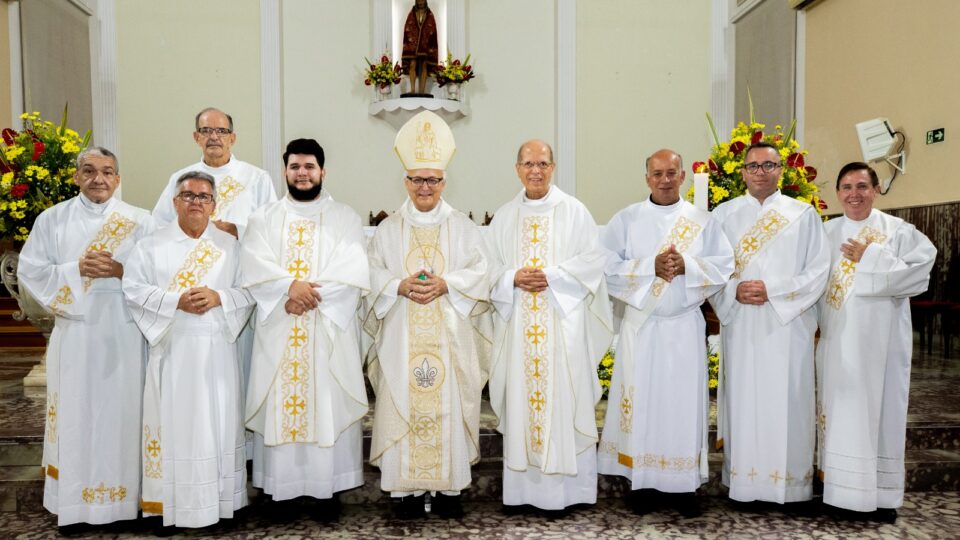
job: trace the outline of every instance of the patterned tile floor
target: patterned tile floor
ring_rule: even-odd
[[[593,507],[576,510],[561,519],[535,515],[504,516],[496,503],[465,504],[466,516],[459,520],[444,520],[431,516],[421,521],[403,522],[389,518],[385,506],[347,506],[338,524],[324,524],[310,518],[307,505],[291,522],[277,523],[271,519],[271,503],[255,504],[237,518],[206,529],[178,530],[175,537],[195,539],[210,538],[256,539],[275,538],[289,539],[328,538],[473,538],[496,539],[534,538],[824,538],[956,538],[960,527],[960,498],[957,493],[910,493],[900,511],[900,518],[893,524],[837,521],[829,516],[810,517],[790,515],[777,510],[752,511],[733,508],[727,499],[705,498],[704,516],[694,519],[684,519],[670,511],[661,511],[640,517],[632,514],[620,500],[606,500]],[[54,516],[44,513],[0,513],[0,538],[41,539],[58,537]],[[92,530],[81,538],[144,538],[152,536],[152,523],[147,519]]]

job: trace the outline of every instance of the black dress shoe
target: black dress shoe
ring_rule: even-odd
[[[315,516],[318,521],[324,523],[334,523],[338,521],[342,510],[342,506],[340,502],[339,493],[334,493],[330,499],[323,499],[318,502]]]
[[[405,520],[420,519],[425,517],[425,495],[416,496],[410,495],[398,499],[394,499],[393,513],[394,517]]]
[[[461,498],[460,494],[454,495],[445,495],[437,491],[431,498],[431,513],[435,514],[439,517],[447,519],[457,519],[462,518],[464,514],[461,503]]]
[[[878,522],[885,523],[895,523],[898,516],[897,510],[890,508],[878,508],[871,516],[873,520]]]
[[[685,518],[693,518],[700,517],[702,514],[700,503],[695,493],[681,493],[674,495],[674,506],[678,513]]]
[[[655,490],[651,489],[641,489],[631,491],[627,494],[626,501],[628,507],[637,515],[643,515],[656,511],[659,505]]]
[[[95,530],[93,526],[87,523],[75,523],[73,524],[58,527],[58,534],[65,537],[78,536],[90,534]]]

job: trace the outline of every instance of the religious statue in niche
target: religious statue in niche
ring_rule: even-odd
[[[402,52],[402,65],[404,73],[408,74],[410,89],[409,93],[403,94],[403,97],[432,97],[426,91],[426,85],[429,75],[436,69],[439,54],[437,26],[434,16],[427,4],[427,0],[416,0],[415,4],[408,15],[404,24]]]

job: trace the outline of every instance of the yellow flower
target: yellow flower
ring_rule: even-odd
[[[50,176],[50,171],[45,168],[41,167],[37,166],[39,167],[36,167],[36,175],[38,179],[44,179]]]
[[[25,213],[20,211],[16,211],[10,213],[11,216],[17,219],[24,219],[25,217]]]
[[[29,231],[26,227],[22,227],[22,226],[18,228],[18,230],[21,234],[25,235],[29,233]]]
[[[723,168],[726,174],[733,174],[737,170],[738,166],[738,162],[734,161],[728,161],[723,164]]]
[[[71,141],[67,141],[62,144],[62,151],[66,154],[78,153],[80,151],[80,147],[76,144]]]
[[[718,387],[718,381],[714,379],[711,379],[709,382],[709,387],[710,389],[714,389]]]
[[[24,148],[21,146],[10,146],[5,151],[5,156],[7,160],[13,160],[15,159],[24,152]]]
[[[4,173],[0,179],[0,184],[4,187],[9,187],[12,183],[14,176],[13,172]]]
[[[0,211],[6,211],[7,209],[8,203],[5,201],[0,201]]]
[[[18,208],[25,208],[27,207],[27,203],[25,200],[21,199],[22,200],[15,201],[13,204]]]

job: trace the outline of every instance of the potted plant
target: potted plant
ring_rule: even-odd
[[[399,84],[401,79],[401,67],[399,63],[393,63],[388,55],[383,54],[378,63],[372,63],[365,57],[368,67],[365,71],[365,77],[364,84],[367,86],[375,86],[380,100],[391,93],[393,84]]]
[[[454,100],[459,100],[460,94],[460,88],[462,84],[467,82],[475,77],[472,67],[469,63],[471,56],[468,54],[464,61],[453,58],[449,51],[446,60],[438,65],[434,76],[439,87],[446,88],[448,98]]]

